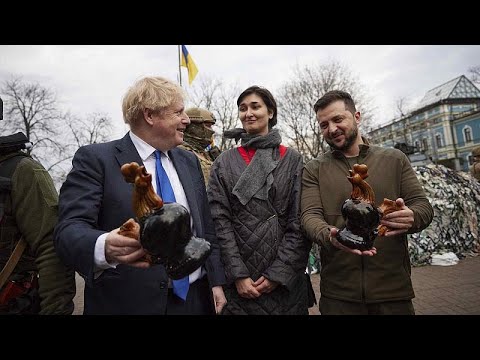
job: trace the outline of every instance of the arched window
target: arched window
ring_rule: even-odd
[[[444,147],[443,146],[443,139],[441,134],[440,133],[436,133],[435,138],[436,143],[437,147],[438,148]]]
[[[428,140],[427,138],[423,138],[422,141],[422,146],[424,151],[427,151],[428,149]]]
[[[472,141],[472,131],[470,126],[465,126],[463,130],[464,141],[467,143]]]

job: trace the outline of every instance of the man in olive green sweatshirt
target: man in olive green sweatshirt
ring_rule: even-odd
[[[306,235],[321,246],[321,297],[319,306],[321,314],[415,314],[411,299],[415,296],[411,280],[411,268],[406,234],[419,232],[429,225],[433,217],[433,210],[406,156],[400,150],[370,145],[366,139],[362,137],[358,128],[362,117],[350,95],[344,91],[329,91],[315,103],[314,109],[324,139],[332,149],[306,164],[303,171],[301,205],[301,222]],[[346,178],[355,163],[368,165],[368,181],[375,194],[375,198],[381,202],[385,198],[395,200],[398,210],[384,216],[380,222],[389,228],[385,235],[376,238],[372,249],[363,251],[351,249],[339,243],[336,237],[338,230],[346,225],[341,210],[343,203],[351,195],[352,185]]]

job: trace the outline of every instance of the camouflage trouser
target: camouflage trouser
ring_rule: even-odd
[[[320,260],[320,248],[317,243],[313,243],[312,247],[309,254],[309,257],[307,265],[307,273],[310,274],[314,274],[319,272],[321,267]]]

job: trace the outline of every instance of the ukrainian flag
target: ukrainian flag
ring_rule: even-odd
[[[181,60],[181,66],[186,67],[188,71],[189,82],[189,86],[192,83],[198,72],[196,65],[188,51],[184,45],[182,45]]]

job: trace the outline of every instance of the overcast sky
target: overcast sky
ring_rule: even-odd
[[[186,45],[199,70],[193,85],[203,76],[216,77],[229,84],[237,83],[242,89],[254,84],[266,87],[274,93],[292,74],[293,67],[337,61],[348,67],[366,88],[378,109],[378,119],[394,119],[396,98],[405,97],[412,102],[418,102],[428,90],[463,74],[468,76],[468,67],[480,65],[480,45],[286,45]],[[128,87],[141,77],[149,75],[157,75],[178,80],[178,54],[176,45],[94,45],[30,45],[12,46],[0,45],[0,82],[10,79],[12,75],[35,81],[54,90],[64,109],[81,116],[94,112],[105,112],[110,115],[116,127],[115,137],[121,136],[129,129],[124,125],[121,110],[121,100]],[[188,87],[186,68],[182,68],[183,85]]]

